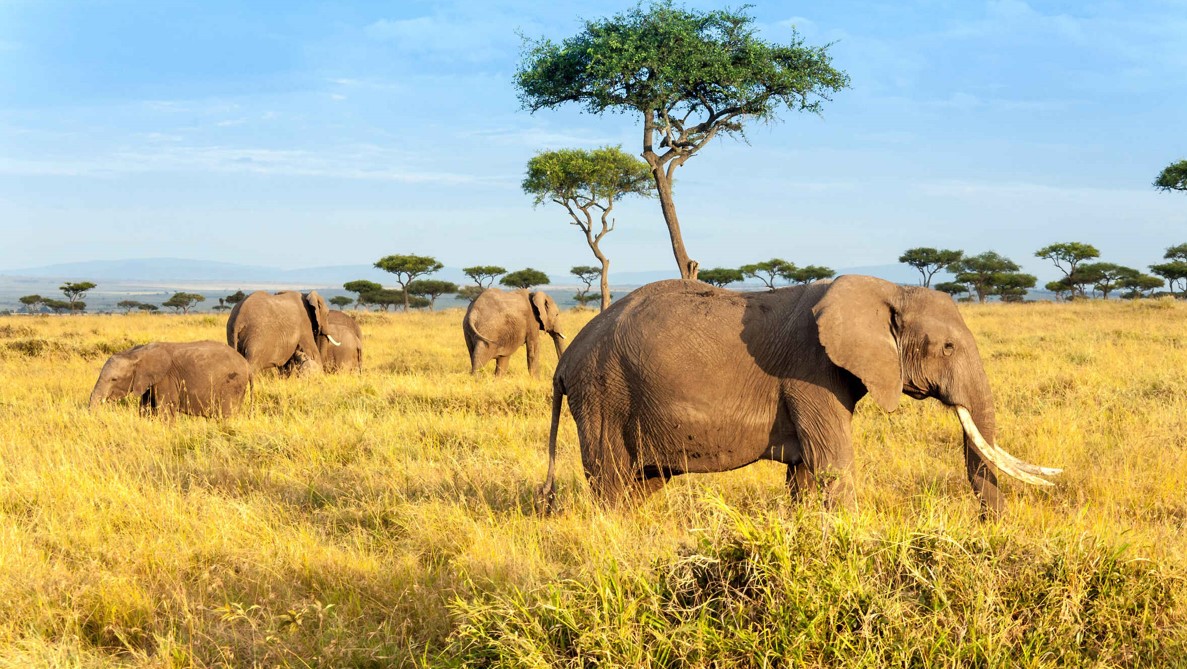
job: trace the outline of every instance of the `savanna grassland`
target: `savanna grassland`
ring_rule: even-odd
[[[1000,444],[1026,461],[1066,468],[1054,488],[1036,489],[1005,480],[1006,518],[982,524],[964,476],[957,419],[935,402],[904,399],[894,415],[863,401],[856,418],[859,511],[827,513],[818,503],[789,504],[781,466],[763,462],[728,474],[679,477],[662,493],[634,508],[607,511],[592,504],[584,487],[572,420],[562,418],[558,515],[542,519],[533,513],[533,492],[545,473],[551,384],[528,379],[521,352],[508,379],[470,378],[460,328],[461,312],[362,315],[367,367],[362,375],[256,380],[254,412],[226,420],[139,418],[130,400],[89,413],[86,398],[107,355],[140,342],[223,338],[225,318],[210,316],[0,317],[0,666],[532,666],[854,666],[1187,666],[1187,303],[1133,302],[966,306],[963,314],[978,340],[996,396]],[[568,312],[562,317],[570,335],[593,314]],[[546,379],[556,361],[544,351]]]

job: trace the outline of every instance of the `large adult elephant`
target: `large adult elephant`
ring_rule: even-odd
[[[351,371],[358,372],[362,371],[363,350],[361,329],[356,320],[342,311],[330,310],[328,316],[328,323],[326,329],[326,337],[319,338],[319,349],[322,356],[324,371],[331,373],[342,371]],[[331,342],[331,337],[340,344],[336,345]]]
[[[323,367],[318,341],[324,337],[333,345],[340,343],[327,332],[329,309],[324,299],[314,290],[306,294],[290,291],[272,294],[257,290],[232,309],[227,325],[227,343],[246,358],[253,374],[275,367],[284,371],[294,369],[299,373],[322,373]]]
[[[145,414],[160,412],[169,413],[178,412],[201,416],[228,416],[239,410],[251,380],[248,364],[238,352],[221,342],[202,341],[178,343],[153,343],[137,346],[112,356],[106,362],[90,395],[89,406],[93,409],[108,401],[115,401],[129,394],[139,397],[141,410]]]
[[[563,396],[576,423],[586,477],[597,497],[614,502],[629,492],[648,494],[679,473],[728,471],[764,458],[785,463],[792,495],[817,485],[831,504],[854,505],[852,419],[855,404],[868,393],[884,410],[895,411],[902,392],[916,399],[934,397],[955,410],[963,427],[966,473],[987,517],[1003,510],[996,477],[986,464],[1030,484],[1050,484],[1040,477],[1060,472],[1022,462],[997,447],[993,396],[972,335],[949,296],[930,289],[898,286],[872,277],[850,275],[832,281],[746,295],[687,280],[664,281],[641,287],[594,318],[576,337],[555,371],[548,473],[539,494],[546,509],[553,501],[556,443]]]
[[[469,306],[463,320],[463,331],[474,374],[492,359],[496,360],[495,375],[502,375],[506,370],[510,356],[522,346],[526,346],[528,368],[531,375],[538,378],[539,333],[543,331],[551,336],[559,359],[563,352],[565,335],[560,331],[558,306],[552,298],[542,291],[531,292],[521,289],[507,292],[494,288],[487,288]]]

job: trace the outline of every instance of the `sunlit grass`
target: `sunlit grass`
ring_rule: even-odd
[[[534,666],[600,661],[607,665],[759,666],[782,659],[807,665],[1140,665],[1187,658],[1187,304],[1142,302],[969,306],[963,311],[980,344],[997,400],[1000,444],[1026,460],[1067,469],[1051,490],[1003,483],[1009,512],[999,524],[981,524],[963,472],[956,419],[936,403],[907,400],[891,415],[863,401],[857,416],[859,511],[841,515],[787,502],[781,466],[763,462],[728,474],[682,477],[640,507],[609,512],[591,504],[584,486],[572,420],[561,421],[559,514],[542,520],[532,513],[532,492],[544,477],[550,383],[529,379],[521,352],[506,379],[470,378],[458,311],[363,316],[366,369],[362,375],[258,380],[252,412],[226,420],[141,419],[130,401],[91,413],[84,404],[107,355],[144,341],[223,340],[225,320],[210,316],[3,317],[0,327],[0,666],[379,666],[447,663]],[[592,316],[587,311],[563,316],[571,334]],[[545,380],[556,362],[545,352]]]

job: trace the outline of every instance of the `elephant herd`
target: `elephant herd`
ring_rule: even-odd
[[[473,374],[494,358],[496,376],[505,372],[510,355],[524,345],[531,375],[538,376],[539,333],[551,336],[559,361],[554,375],[547,476],[537,495],[542,512],[554,506],[557,434],[565,397],[576,425],[584,473],[596,498],[611,503],[657,491],[673,476],[686,473],[729,471],[763,459],[786,464],[788,488],[793,496],[818,490],[830,504],[851,507],[855,503],[852,416],[857,402],[867,394],[886,411],[895,411],[902,393],[916,399],[934,398],[954,410],[962,427],[965,471],[985,518],[1000,515],[1003,505],[995,470],[1028,484],[1052,485],[1046,478],[1062,471],[1026,463],[997,446],[992,392],[974,339],[950,296],[927,288],[905,287],[871,277],[850,275],[762,293],[740,293],[689,280],[661,281],[638,288],[593,318],[565,348],[557,304],[544,292],[486,290],[468,307],[462,327]],[[236,411],[254,373],[276,367],[284,374],[361,369],[363,341],[357,324],[346,313],[330,311],[318,293],[254,293],[235,307],[227,324],[227,343],[147,344],[113,356],[105,365],[91,398],[92,405],[130,392],[141,395],[141,407],[208,415]]]

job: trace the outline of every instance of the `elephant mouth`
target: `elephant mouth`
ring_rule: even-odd
[[[918,400],[922,400],[927,398],[933,396],[930,390],[922,389],[911,382],[907,382],[903,384],[902,392],[912,398]]]

